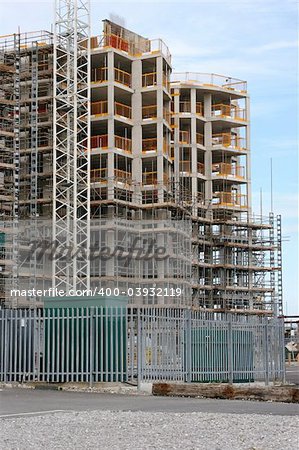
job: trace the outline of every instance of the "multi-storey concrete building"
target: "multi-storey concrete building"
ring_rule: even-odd
[[[279,313],[282,307],[281,252],[280,217],[276,218],[271,214],[268,220],[253,215],[251,208],[249,102],[246,82],[221,75],[193,73],[172,74],[170,51],[161,40],[149,40],[105,19],[102,36],[90,38],[90,57],[86,59],[78,85],[83,86],[81,92],[88,92],[77,117],[81,133],[77,145],[83,155],[75,172],[66,173],[72,162],[63,146],[69,137],[70,119],[63,95],[72,89],[64,69],[73,63],[58,45],[55,50],[52,33],[18,34],[2,38],[0,46],[0,130],[1,210],[4,235],[13,237],[2,253],[2,279],[8,288],[21,278],[31,283],[38,278],[46,287],[67,276],[61,267],[48,273],[33,260],[26,269],[20,269],[20,247],[13,231],[19,219],[37,217],[53,220],[55,233],[59,236],[58,219],[68,217],[68,209],[75,201],[67,193],[71,182],[79,175],[77,198],[88,219],[109,219],[109,227],[113,226],[113,245],[131,240],[126,233],[142,220],[153,224],[151,232],[154,236],[156,221],[186,222],[186,228],[177,233],[170,243],[164,232],[160,238],[166,246],[176,248],[170,263],[152,265],[136,262],[125,268],[118,259],[84,268],[88,285],[119,286],[123,289],[133,285],[169,287],[184,286],[185,294],[178,299],[142,297],[145,303],[179,304],[216,309],[270,310]],[[88,47],[88,40],[81,39],[82,51]],[[1,298],[8,300],[4,287]],[[140,302],[135,296],[131,301]]]

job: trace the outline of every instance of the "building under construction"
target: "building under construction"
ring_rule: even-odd
[[[57,12],[54,34],[47,32],[21,33],[0,37],[0,195],[2,248],[1,259],[1,299],[4,307],[33,306],[41,300],[21,298],[10,294],[12,288],[35,285],[62,287],[67,294],[70,287],[117,286],[122,292],[130,286],[183,287],[184,294],[178,297],[154,296],[130,297],[133,303],[168,304],[218,310],[268,311],[278,315],[282,312],[281,221],[271,213],[268,218],[254,215],[251,208],[251,182],[249,100],[246,82],[222,75],[193,73],[172,73],[171,54],[161,39],[147,39],[108,20],[103,20],[103,35],[90,37],[87,19],[74,29],[60,8]],[[29,236],[35,237],[41,220],[50,222],[53,234],[61,244],[80,242],[87,246],[98,235],[111,245],[127,247],[136,235],[158,237],[165,247],[172,248],[171,258],[156,263],[134,260],[125,265],[115,256],[113,260],[92,262],[88,259],[56,260],[45,270],[45,263],[34,258],[22,264],[22,252],[26,246],[20,239],[20,223],[30,223]]]

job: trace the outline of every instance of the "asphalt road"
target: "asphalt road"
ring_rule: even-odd
[[[290,383],[295,383],[293,384],[299,385],[299,365],[294,365],[290,366],[286,365],[286,381]]]
[[[200,399],[157,397],[147,396],[88,393],[57,391],[43,391],[27,389],[8,389],[0,390],[0,418],[17,416],[50,414],[54,412],[83,411],[93,410],[104,411],[134,411],[157,412],[203,412],[237,414],[262,414],[294,416],[299,414],[299,405],[293,404],[231,400]]]

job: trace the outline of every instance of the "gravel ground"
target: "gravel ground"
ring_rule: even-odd
[[[214,450],[282,450],[298,449],[298,441],[296,437],[296,430],[298,426],[298,418],[282,416],[197,413],[184,413],[93,411],[84,411],[34,416],[8,418],[0,419],[0,450],[14,449],[92,449],[111,450],[180,449],[187,450],[191,449]]]

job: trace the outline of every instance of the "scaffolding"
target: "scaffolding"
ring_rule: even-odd
[[[90,206],[90,152],[89,148],[90,124],[90,41],[89,37],[90,33],[89,0],[81,0],[71,2],[67,0],[56,0],[56,9],[54,41],[54,98],[53,119],[54,123],[53,176],[53,234],[59,246],[77,249],[77,245],[83,245],[86,250],[85,255],[79,259],[75,256],[66,260],[60,257],[53,259],[53,287],[62,289],[67,293],[70,289],[89,288],[90,276],[90,265],[87,250],[90,244],[90,214],[89,210]]]
[[[3,228],[6,242],[1,251],[2,273],[2,298],[9,305],[20,305],[20,299],[11,300],[6,291],[20,282],[25,289],[37,285],[44,289],[51,285],[67,292],[71,289],[87,289],[101,286],[105,289],[118,288],[121,293],[137,287],[183,288],[183,295],[178,298],[163,296],[132,296],[129,301],[134,304],[158,304],[186,306],[218,311],[238,310],[280,315],[282,311],[281,217],[256,217],[251,212],[249,114],[246,82],[218,75],[195,74],[175,75],[171,83],[171,60],[167,47],[161,43],[155,49],[153,42],[108,21],[104,21],[104,38],[89,37],[88,1],[57,0],[55,33],[37,32],[4,37],[0,43],[0,146],[1,150],[0,171],[0,197]],[[127,256],[134,239],[159,243],[171,252],[165,261],[132,259],[126,265],[122,256],[116,253],[109,261],[91,261],[87,254],[94,243],[122,250]],[[34,253],[28,260],[26,253],[31,241],[42,236],[55,238],[61,247],[85,248],[84,258],[75,257],[68,261],[57,258],[50,266],[45,254],[39,261]],[[24,219],[22,241],[18,232],[20,219]],[[25,305],[35,306],[42,299],[36,298]]]
[[[0,38],[1,84],[0,90],[1,120],[0,132],[1,140],[1,158],[3,173],[3,186],[9,195],[2,196],[1,213],[1,226],[5,245],[2,251],[5,267],[1,274],[1,300],[6,301],[8,296],[11,305],[18,306],[19,298],[15,296],[9,296],[9,291],[20,287],[22,276],[20,270],[22,259],[20,252],[20,221],[25,218],[35,219],[39,214],[47,216],[49,211],[43,208],[45,203],[43,196],[44,189],[49,182],[49,173],[47,179],[41,175],[41,169],[46,159],[52,158],[52,89],[53,72],[52,61],[53,48],[51,34],[43,31],[27,33],[17,33],[13,35],[7,35]],[[30,284],[34,286],[35,280],[36,263],[32,260],[29,274]],[[31,229],[31,238],[34,239],[34,225]],[[47,204],[52,203],[50,197]]]

